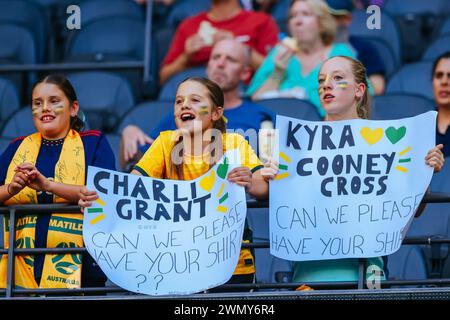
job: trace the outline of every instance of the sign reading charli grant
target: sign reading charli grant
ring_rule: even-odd
[[[279,135],[279,173],[270,186],[270,253],[281,258],[296,261],[321,260],[345,258],[364,258],[388,255],[398,250],[432,177],[433,169],[425,164],[425,156],[435,143],[436,112],[429,112],[412,118],[384,121],[354,120],[331,122],[313,122],[278,116],[276,121]]]
[[[246,215],[246,202],[244,188],[228,182],[226,178],[228,172],[240,163],[238,152],[231,151],[226,153],[222,159],[204,175],[192,181],[161,180],[90,167],[88,173],[87,188],[98,192],[99,198],[92,207],[85,210],[83,236],[87,250],[97,262],[110,280],[119,286],[130,291],[152,295],[187,294],[198,292],[223,284],[230,279],[236,267],[239,256]]]

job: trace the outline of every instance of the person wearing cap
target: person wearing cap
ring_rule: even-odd
[[[385,66],[376,48],[368,41],[362,37],[352,36],[349,33],[349,29],[352,19],[352,12],[355,8],[354,4],[352,0],[326,0],[331,14],[335,18],[337,26],[336,42],[349,44],[355,52],[358,60],[362,62],[366,69],[373,91],[374,95],[380,95],[384,92],[385,86]]]

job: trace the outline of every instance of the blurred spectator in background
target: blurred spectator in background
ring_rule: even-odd
[[[239,129],[244,132],[252,128],[256,134],[262,125],[266,127],[272,127],[275,120],[274,114],[269,110],[257,104],[247,101],[242,100],[240,96],[240,83],[246,81],[250,77],[251,71],[249,66],[251,57],[249,48],[241,43],[234,39],[225,39],[216,43],[213,49],[208,63],[206,72],[209,79],[215,82],[222,90],[224,94],[224,115],[228,121],[227,128],[233,130]],[[149,135],[145,134],[141,129],[136,126],[130,125],[124,128],[122,135],[120,156],[122,168],[125,168],[139,159],[153,141],[163,131],[176,129],[173,113],[170,112]],[[256,151],[256,147],[252,140],[250,142]]]
[[[449,128],[450,124],[450,50],[437,58],[434,62],[432,72],[434,96],[438,111],[436,140],[436,144],[443,144],[444,146],[443,150],[444,156],[450,156],[450,132]]]
[[[210,10],[193,17],[188,18],[179,26],[173,39],[169,50],[163,62],[160,72],[160,84],[164,83],[169,77],[187,68],[207,64],[213,45],[219,41],[226,38],[235,38],[239,41],[247,45],[251,48],[251,53],[250,66],[254,71],[258,68],[267,54],[277,42],[278,32],[278,27],[274,19],[265,13],[243,10],[238,0],[212,0]]]
[[[246,93],[254,99],[260,99],[278,97],[293,97],[310,100],[317,108],[322,117],[326,114],[320,104],[317,81],[318,73],[321,63],[331,57],[340,55],[344,56],[355,57],[353,50],[346,44],[341,43],[337,44],[333,43],[336,35],[336,22],[330,13],[327,4],[321,0],[294,0],[290,2],[288,28],[292,38],[283,39],[269,54],[254,76]]]
[[[355,8],[352,0],[327,0],[328,5],[331,13],[336,20],[337,26],[336,42],[349,44],[355,51],[358,60],[362,62],[366,69],[373,91],[374,95],[380,95],[384,92],[385,86],[385,66],[376,48],[368,41],[360,37],[349,36],[349,29],[352,19],[352,12]]]

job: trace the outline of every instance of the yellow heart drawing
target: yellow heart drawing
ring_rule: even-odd
[[[214,185],[215,181],[215,172],[216,171],[212,170],[209,176],[206,176],[200,180],[200,187],[206,191],[209,192],[211,191]]]
[[[361,130],[361,134],[365,141],[370,145],[372,145],[376,143],[382,138],[383,134],[383,130],[382,128],[378,128],[373,130],[368,127],[363,127]]]

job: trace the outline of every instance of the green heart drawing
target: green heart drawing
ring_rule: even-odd
[[[407,127],[403,126],[397,129],[396,129],[393,127],[391,127],[387,128],[385,132],[387,137],[392,144],[396,144],[399,141],[405,136],[406,132],[406,128]]]
[[[217,174],[221,179],[225,179],[227,175],[229,164],[227,163],[228,161],[227,157],[224,158],[224,163],[219,165],[217,169]]]

